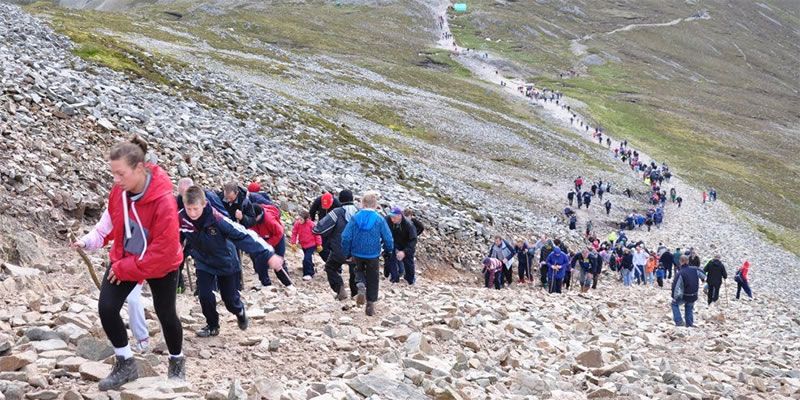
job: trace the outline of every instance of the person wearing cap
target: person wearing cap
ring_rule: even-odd
[[[310,207],[309,211],[310,219],[313,221],[317,221],[323,218],[332,210],[336,208],[341,207],[341,203],[329,192],[326,191],[316,198]]]
[[[272,204],[271,196],[266,192],[262,191],[260,183],[253,181],[248,185],[247,189],[249,198],[250,198],[251,202],[258,204],[263,204],[267,205]]]
[[[417,232],[412,222],[404,216],[402,208],[398,207],[393,207],[385,218],[392,234],[394,245],[394,251],[388,252],[385,256],[384,276],[390,278],[390,282],[397,283],[402,275],[409,285],[415,284],[415,264],[414,259],[417,240]]]
[[[353,193],[346,189],[339,192],[339,200],[342,206],[334,209],[330,212],[315,225],[312,232],[322,237],[323,246],[328,245],[329,256],[325,260],[325,270],[329,285],[336,295],[336,299],[340,301],[348,298],[342,277],[342,267],[346,262],[349,267],[349,279],[350,297],[357,297],[359,281],[358,282],[354,263],[347,260],[342,247],[342,234],[347,224],[358,211],[353,200]],[[360,284],[364,286],[365,282],[361,279]]]

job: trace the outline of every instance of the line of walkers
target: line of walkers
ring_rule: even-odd
[[[183,329],[176,310],[176,296],[184,291],[183,269],[187,258],[194,259],[196,293],[207,325],[195,333],[200,337],[217,336],[220,328],[214,291],[218,292],[227,310],[236,317],[241,331],[249,327],[245,306],[239,295],[243,284],[241,255],[247,252],[262,286],[271,286],[269,271],[273,271],[290,294],[295,292],[284,257],[287,241],[280,210],[256,182],[243,189],[235,183],[226,183],[219,194],[199,186],[187,177],[179,180],[175,198],[171,179],[163,169],[147,159],[147,144],[136,135],[131,140],[116,144],[109,153],[109,165],[113,179],[106,209],[101,219],[90,233],[73,243],[71,247],[97,250],[110,243],[110,263],[101,284],[98,308],[102,326],[114,348],[115,362],[110,374],[99,382],[100,391],[113,390],[138,378],[138,371],[120,310],[127,300],[132,329],[137,340],[136,349],[142,351],[148,347],[149,337],[140,300],[142,285],[147,282],[168,351],[168,379],[185,379],[185,357],[183,353]],[[293,250],[299,244],[304,253],[303,278],[309,281],[315,275],[313,257],[316,252],[323,258],[329,285],[340,301],[348,298],[341,275],[345,262],[350,268],[350,294],[369,316],[374,315],[378,298],[380,257],[385,258],[384,274],[395,284],[402,276],[408,284],[415,284],[415,258],[417,239],[425,228],[410,210],[393,207],[385,217],[379,214],[378,193],[369,191],[361,197],[361,210],[356,208],[352,192],[343,189],[336,200],[327,192],[315,200],[308,212],[299,212],[289,240]]]

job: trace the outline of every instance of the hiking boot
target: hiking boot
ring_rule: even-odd
[[[170,356],[169,358],[168,375],[168,379],[185,380],[185,356],[181,356],[176,357]]]
[[[138,370],[135,359],[133,357],[126,359],[122,356],[116,356],[114,366],[110,374],[99,382],[98,389],[101,391],[115,390],[127,383],[138,379]]]
[[[362,286],[358,286],[358,293],[356,296],[356,303],[358,306],[362,306],[366,303],[366,299],[365,288]]]
[[[244,308],[243,308],[240,315],[236,315],[239,329],[243,331],[247,329],[249,325],[249,321]]]
[[[219,327],[211,327],[207,325],[195,333],[199,337],[207,337],[218,336],[219,334]]]
[[[340,288],[336,297],[336,300],[340,301],[348,299],[347,298],[347,292],[343,284]]]
[[[366,305],[365,311],[367,316],[373,316],[375,313],[375,309],[374,302],[367,302]]]

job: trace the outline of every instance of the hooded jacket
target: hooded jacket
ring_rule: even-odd
[[[381,243],[385,252],[390,252],[394,250],[394,243],[391,232],[385,221],[375,210],[369,209],[362,209],[356,213],[353,217],[347,224],[342,234],[342,251],[346,259],[352,256],[363,259],[374,259],[379,257],[381,253]]]
[[[329,246],[330,252],[329,259],[343,264],[348,257],[344,253],[342,247],[342,234],[348,223],[359,210],[351,203],[346,203],[341,207],[335,208],[317,223],[313,229],[314,233],[321,236]]]
[[[321,237],[313,232],[313,229],[316,225],[313,220],[309,219],[301,223],[295,222],[292,229],[291,242],[293,244],[299,243],[302,249],[312,248],[323,245]]]
[[[559,247],[555,246],[553,250],[547,258],[546,262],[549,268],[548,275],[549,279],[563,280],[566,274],[569,264],[569,258]],[[559,269],[554,268],[554,266],[560,266]]]
[[[723,279],[727,279],[727,272],[724,265],[719,259],[713,259],[707,263],[702,271],[707,275],[707,282],[711,285],[717,286],[721,285]]]
[[[180,214],[180,231],[181,239],[185,239],[190,249],[190,253],[197,269],[214,275],[225,276],[238,273],[241,269],[237,249],[251,255],[254,263],[265,268],[273,254],[273,248],[262,239],[253,231],[248,229],[224,216],[209,204],[207,204],[198,220],[191,220],[183,209]]]
[[[750,265],[749,261],[745,261],[739,271],[740,271],[741,278],[748,282],[748,274],[750,266]]]
[[[178,229],[178,219],[177,206],[172,194],[172,183],[168,175],[157,165],[145,164],[150,173],[149,181],[143,193],[137,195],[135,201],[120,185],[113,185],[108,200],[108,211],[113,228],[105,240],[113,242],[110,252],[111,268],[118,279],[122,281],[140,281],[148,279],[161,278],[178,268],[183,258]]]

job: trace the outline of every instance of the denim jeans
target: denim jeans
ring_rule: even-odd
[[[312,247],[303,249],[304,257],[302,262],[303,270],[303,276],[314,276],[315,274],[313,256],[316,251],[316,247]]]
[[[633,270],[623,269],[622,268],[622,272],[623,282],[624,286],[630,286],[632,285],[633,275]]]
[[[671,305],[672,307],[673,317],[674,323],[678,326],[682,325],[684,322],[681,317],[680,305],[684,305],[685,310],[685,326],[689,327],[693,327],[693,310],[694,302],[686,303],[682,300],[677,302],[673,301]]]
[[[743,289],[745,293],[748,297],[753,298],[752,293],[748,281],[745,280],[741,283],[737,282],[737,290],[736,299],[738,300],[740,297],[741,292]]]

